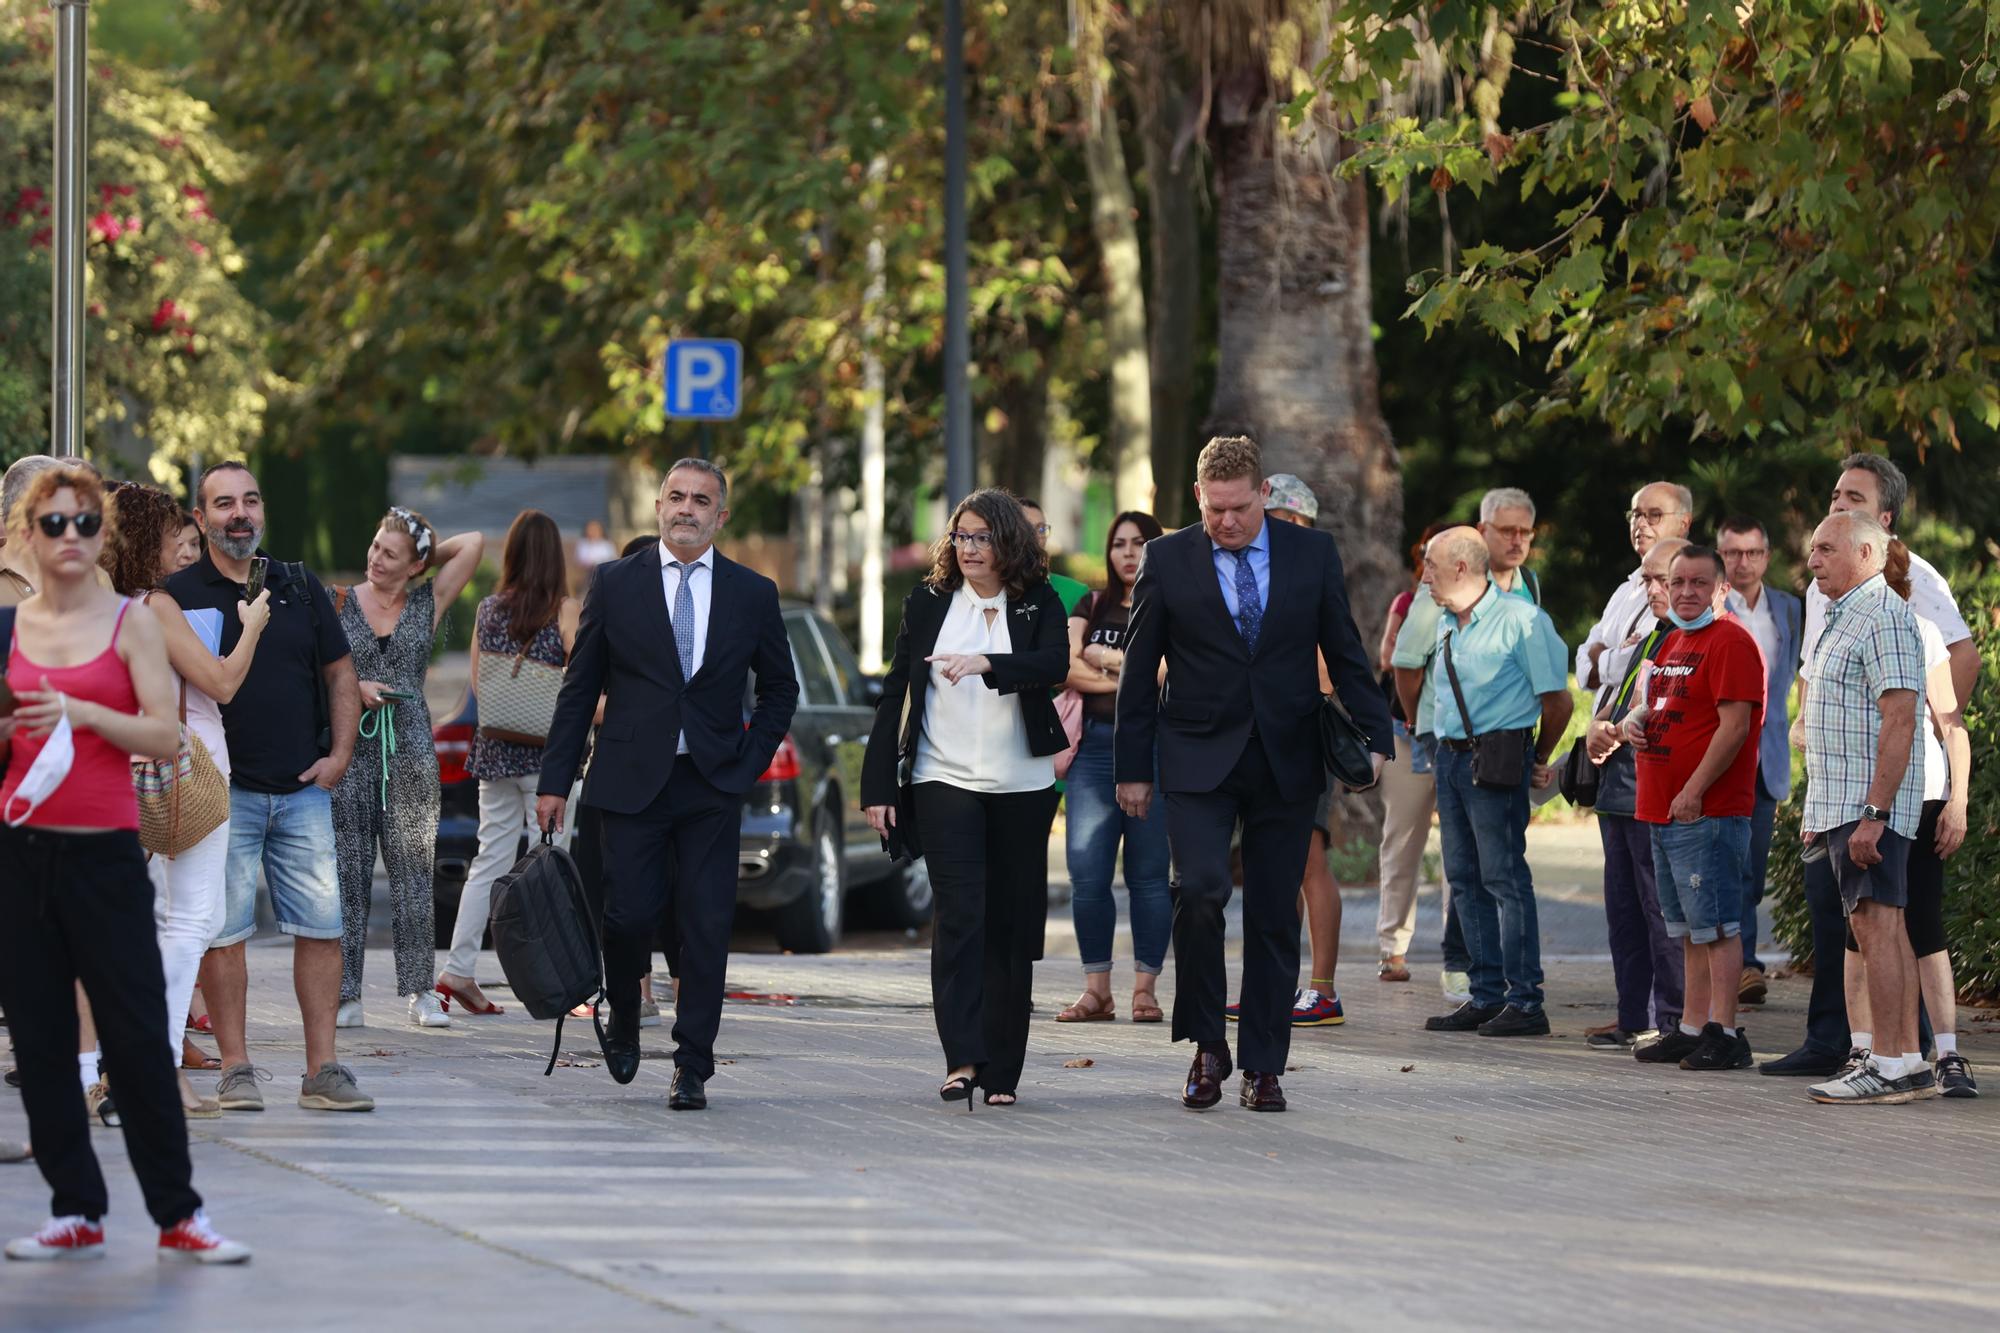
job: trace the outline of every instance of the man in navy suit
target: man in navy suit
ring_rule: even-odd
[[[1177,980],[1172,1036],[1198,1043],[1182,1099],[1192,1110],[1214,1106],[1232,1069],[1225,1022],[1224,909],[1232,892],[1231,840],[1241,823],[1244,876],[1244,961],[1238,1042],[1242,1104],[1260,1112],[1286,1109],[1279,1078],[1286,1065],[1299,958],[1297,891],[1308,853],[1314,809],[1327,777],[1320,743],[1318,654],[1323,654],[1337,693],[1355,722],[1370,736],[1376,777],[1394,748],[1390,718],[1351,616],[1338,551],[1327,532],[1264,521],[1268,491],[1257,446],[1245,437],[1221,437],[1207,443],[1196,464],[1201,522],[1149,543],[1136,585],[1116,711],[1114,762],[1117,800],[1127,815],[1144,819],[1153,797],[1156,755],[1177,876],[1173,926]],[[1167,663],[1164,692],[1157,673]]]
[[[538,787],[538,819],[543,830],[559,830],[600,695],[606,703],[581,802],[602,812],[605,971],[612,1020],[604,1042],[607,1069],[622,1085],[637,1073],[639,981],[649,969],[652,940],[663,914],[671,911],[680,943],[671,1110],[704,1108],[721,1011],[726,958],[734,911],[743,794],[765,769],[787,730],[800,694],[774,582],[716,553],[713,538],[727,516],[727,477],[706,459],[682,459],[670,468],[656,503],[660,544],[594,570],[552,725]],[[756,703],[746,725],[742,702],[753,671]]]
[[[1804,608],[1799,596],[1764,583],[1769,564],[1769,538],[1761,521],[1740,515],[1727,518],[1719,527],[1716,548],[1724,562],[1730,588],[1725,606],[1751,633],[1762,651],[1767,675],[1766,706],[1763,727],[1757,740],[1759,760],[1751,832],[1750,865],[1742,907],[1743,970],[1739,990],[1740,1003],[1761,1004],[1768,994],[1764,965],[1756,956],[1758,906],[1764,896],[1776,806],[1788,798],[1791,788],[1791,752],[1788,740],[1789,719],[1785,701],[1799,672]]]

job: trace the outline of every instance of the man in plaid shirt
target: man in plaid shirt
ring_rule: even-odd
[[[1815,646],[1805,718],[1808,787],[1803,826],[1809,857],[1825,855],[1838,884],[1844,909],[1868,969],[1869,995],[1877,1026],[1877,1050],[1896,1054],[1861,1053],[1839,1077],[1808,1090],[1814,1100],[1828,1104],[1897,1103],[1938,1096],[1935,1076],[1918,1049],[1916,962],[1905,930],[1906,862],[1921,814],[1924,757],[1916,731],[1924,697],[1924,655],[1919,631],[1909,605],[1888,588],[1882,576],[1890,538],[1876,518],[1859,510],[1831,514],[1814,533],[1808,564],[1820,589],[1831,601],[1825,629]]]

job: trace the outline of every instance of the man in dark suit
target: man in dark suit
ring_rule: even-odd
[[[1262,1112],[1286,1109],[1279,1078],[1287,1059],[1299,956],[1298,890],[1307,857],[1315,805],[1327,778],[1320,744],[1317,651],[1323,654],[1337,692],[1357,724],[1370,735],[1376,776],[1393,750],[1392,724],[1351,616],[1338,552],[1329,533],[1265,521],[1266,483],[1257,446],[1246,438],[1212,439],[1198,457],[1196,491],[1202,522],[1148,543],[1136,586],[1115,720],[1116,799],[1127,814],[1143,819],[1153,797],[1156,749],[1177,876],[1173,929],[1177,975],[1173,1036],[1199,1045],[1182,1097],[1191,1109],[1214,1106],[1232,1069],[1225,1025],[1224,909],[1231,893],[1231,840],[1241,822],[1244,875],[1244,959],[1238,1053],[1243,1071],[1241,1104]],[[1157,677],[1162,657],[1167,667],[1164,697]]]
[[[606,704],[581,801],[602,813],[605,967],[611,1022],[604,1042],[607,1068],[619,1083],[629,1083],[638,1071],[639,982],[650,966],[651,943],[663,914],[670,912],[680,941],[671,1109],[703,1109],[721,1012],[726,958],[734,911],[742,795],[764,771],[789,727],[799,692],[774,583],[714,551],[713,536],[727,517],[727,478],[712,462],[685,458],[671,466],[656,504],[660,544],[594,570],[547,745],[538,788],[538,819],[543,830],[559,829],[600,694]],[[746,725],[741,705],[754,670],[755,707]]]

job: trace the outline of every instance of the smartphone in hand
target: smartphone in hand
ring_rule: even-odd
[[[254,602],[264,589],[267,580],[269,563],[268,557],[257,556],[250,561],[246,589],[245,601]]]

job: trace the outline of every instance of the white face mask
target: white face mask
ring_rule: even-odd
[[[73,737],[65,700],[62,714],[13,795],[8,798],[4,815],[7,827],[20,828],[46,800],[51,797],[71,771],[74,757]],[[16,802],[26,802],[26,807],[16,818],[14,811]]]

